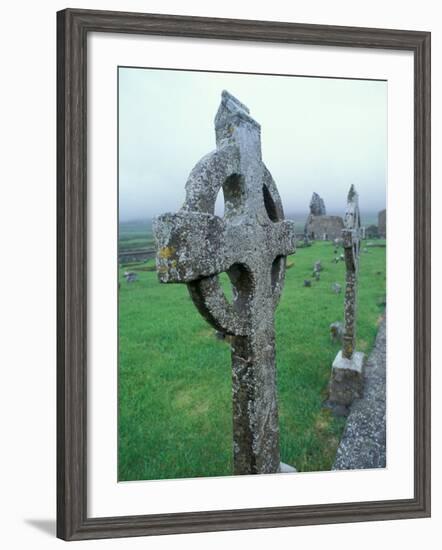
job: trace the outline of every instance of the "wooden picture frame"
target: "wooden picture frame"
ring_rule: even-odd
[[[195,17],[67,9],[57,13],[57,313],[57,337],[57,537],[69,540],[198,532],[426,517],[430,516],[430,32],[424,32]],[[90,32],[140,34],[167,36],[352,47],[412,51],[414,58],[414,122],[415,262],[414,375],[415,393],[414,416],[414,497],[410,499],[199,512],[92,518],[87,517],[87,231],[86,223],[87,191],[86,103],[87,97],[87,37]]]

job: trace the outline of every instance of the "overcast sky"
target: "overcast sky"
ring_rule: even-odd
[[[261,124],[263,159],[273,176],[280,192],[286,214],[306,212],[313,190],[324,198],[328,214],[342,213],[345,208],[347,189],[353,183],[359,193],[361,212],[376,212],[386,206],[387,123],[387,82],[315,78],[233,74],[146,69],[119,68],[119,204],[121,221],[149,218],[167,211],[177,211],[184,199],[184,185],[191,170],[200,158],[215,148],[214,118],[219,105],[222,90],[226,89],[249,107],[251,116]]]

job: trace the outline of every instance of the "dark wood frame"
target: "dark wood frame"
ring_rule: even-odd
[[[67,540],[198,532],[426,517],[430,516],[430,32],[424,32],[193,17],[68,9],[57,13],[57,247],[58,251],[57,272],[57,364],[57,536]],[[414,93],[415,137],[414,148],[415,234],[414,251],[415,345],[414,368],[415,395],[414,456],[414,498],[399,500],[198,512],[94,518],[87,518],[86,408],[87,400],[87,248],[87,227],[86,223],[87,185],[86,161],[87,35],[91,31],[269,42],[406,50],[414,53]]]

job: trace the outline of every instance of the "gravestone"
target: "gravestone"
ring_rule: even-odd
[[[156,261],[159,280],[164,283],[186,283],[192,300],[203,317],[217,330],[231,336],[233,415],[233,449],[235,474],[256,474],[277,472],[288,469],[280,463],[278,414],[276,386],[274,313],[282,291],[286,267],[286,256],[294,252],[296,236],[293,223],[285,220],[281,200],[272,176],[261,159],[261,126],[250,116],[248,108],[227,92],[223,90],[221,103],[215,118],[216,150],[203,157],[192,170],[186,184],[186,199],[179,213],[162,215],[154,221],[154,232],[158,248]],[[222,290],[218,276],[222,272],[228,273],[233,289],[233,301],[229,304]],[[214,215],[215,200],[221,188],[224,195],[225,209],[223,218]]]
[[[342,289],[341,285],[338,283],[336,282],[331,285],[331,287],[332,291],[336,294],[340,294]]]
[[[339,322],[341,321],[337,321],[335,322],[330,324],[329,327],[331,341],[334,343],[338,342],[342,342],[343,335],[344,329],[343,323]]]
[[[346,270],[346,279],[344,305],[344,329],[342,337],[342,349],[338,354],[333,362],[331,378],[329,386],[329,399],[330,403],[348,407],[356,397],[360,397],[362,393],[363,374],[362,373],[364,354],[355,350],[358,272],[361,236],[360,227],[360,217],[357,193],[352,185],[349,191],[347,201],[347,209],[345,217],[345,227],[342,233]]]
[[[314,264],[312,275],[314,277],[316,281],[319,281],[320,279],[320,272],[323,268],[320,260],[317,260]]]
[[[127,283],[131,283],[137,281],[138,279],[138,277],[136,273],[132,272],[125,272],[124,274],[125,280],[126,278]]]

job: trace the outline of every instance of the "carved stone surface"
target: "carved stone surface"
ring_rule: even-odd
[[[186,184],[186,200],[177,214],[164,214],[154,221],[154,232],[158,248],[156,263],[159,280],[164,283],[186,283],[191,297],[202,316],[217,330],[232,336],[233,449],[235,474],[271,473],[280,471],[279,432],[276,386],[274,314],[283,286],[287,255],[295,251],[295,232],[293,223],[285,220],[281,201],[275,184],[261,157],[260,125],[250,116],[248,108],[225,90],[215,120],[216,150],[203,157],[193,169]],[[226,271],[233,286],[233,303],[228,302],[221,288],[217,275]],[[215,201],[221,188],[224,194],[225,210],[223,219],[214,214]]]

